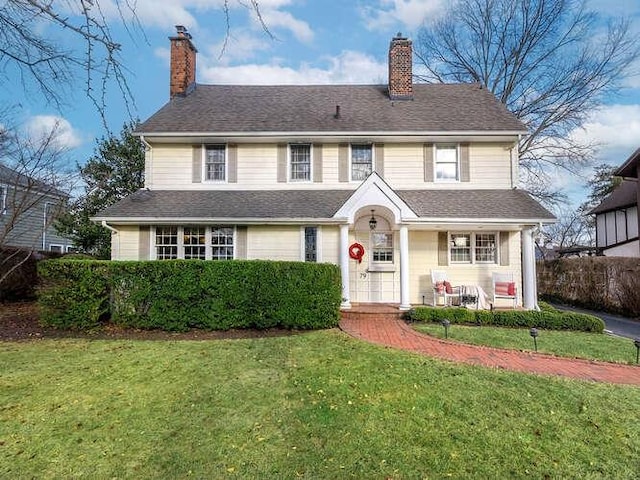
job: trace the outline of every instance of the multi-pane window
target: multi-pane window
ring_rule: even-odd
[[[205,227],[183,227],[183,245],[184,259],[199,259],[204,260],[206,257],[206,252]]]
[[[496,235],[489,233],[481,233],[483,234],[475,233],[475,261],[479,263],[497,263]]]
[[[471,235],[467,233],[458,233],[454,234],[451,234],[450,248],[451,262],[460,263],[471,263]]]
[[[295,181],[311,181],[311,145],[305,144],[293,144],[289,146],[290,150],[290,180]]]
[[[174,259],[178,258],[178,226],[158,226],[156,229],[156,239],[155,243],[156,247],[156,258],[160,260]]]
[[[178,259],[225,260],[234,258],[235,238],[235,227],[178,226],[155,226],[155,242],[154,246],[155,258],[161,260]]]
[[[452,263],[497,263],[497,237],[495,233],[451,233],[449,245],[450,255],[450,259]]]
[[[372,145],[368,144],[351,144],[351,180],[356,181],[364,180],[373,172],[373,152]]]
[[[205,159],[204,163],[205,173],[205,179],[208,181],[226,181],[226,149],[225,145],[207,145],[205,148]]]
[[[372,243],[372,258],[373,262],[388,263],[393,263],[393,233],[373,232],[371,237]]]
[[[459,179],[458,148],[454,145],[437,145],[435,151],[435,177],[436,181],[456,181]]]
[[[306,262],[317,262],[317,249],[318,231],[317,227],[305,227],[304,232],[305,261]]]
[[[234,258],[234,227],[213,227],[211,231],[211,248],[212,246],[211,257],[212,260],[226,260]]]

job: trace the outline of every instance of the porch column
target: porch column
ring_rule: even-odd
[[[536,275],[535,252],[535,248],[533,239],[534,229],[531,227],[523,229],[521,242],[522,246],[522,269],[523,291],[523,307],[528,310],[537,310],[537,282]]]
[[[400,310],[407,310],[411,307],[409,299],[409,251],[408,232],[408,228],[405,224],[400,227]]]
[[[349,256],[348,252],[349,232],[349,224],[340,225],[340,263],[342,287],[342,298],[341,309],[347,309],[351,308],[350,300],[349,281]]]

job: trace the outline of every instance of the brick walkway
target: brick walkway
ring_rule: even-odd
[[[343,312],[340,327],[343,331],[356,338],[372,343],[415,352],[440,359],[475,365],[528,373],[562,376],[591,381],[623,384],[640,385],[640,366],[617,364],[559,357],[543,354],[469,345],[439,339],[418,333],[403,321],[395,309],[383,306],[376,312],[365,309],[351,312]]]

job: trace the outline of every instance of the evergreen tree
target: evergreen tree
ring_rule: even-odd
[[[99,140],[93,155],[84,166],[80,167],[80,175],[85,185],[83,194],[73,202],[68,213],[57,222],[56,229],[73,240],[79,251],[94,255],[99,258],[110,258],[111,232],[104,227],[91,221],[90,218],[105,208],[115,203],[144,186],[144,147],[138,138],[132,135],[137,123],[133,122],[124,125],[119,137],[109,135]]]

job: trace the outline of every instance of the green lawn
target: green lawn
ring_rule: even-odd
[[[465,478],[637,478],[640,466],[639,388],[532,376],[444,362],[366,344],[334,330],[275,338],[199,341],[45,340],[20,343],[0,343],[0,478],[311,478],[416,479]]]
[[[633,340],[604,334],[581,332],[549,330],[539,330],[539,337],[537,338],[538,352],[547,353],[561,356],[630,364],[636,362],[636,350]],[[449,339],[455,341],[471,344],[521,350],[534,350],[534,343],[528,329],[482,326],[450,325],[449,330]],[[414,323],[413,328],[418,331],[439,338],[445,338],[444,328],[441,324],[433,323]]]

